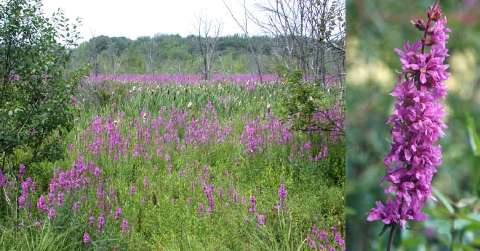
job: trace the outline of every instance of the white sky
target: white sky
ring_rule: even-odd
[[[92,37],[100,35],[117,36],[123,36],[134,39],[140,36],[152,36],[157,33],[170,34],[179,34],[183,36],[196,33],[195,24],[199,15],[207,16],[211,20],[216,20],[221,22],[223,26],[221,35],[242,33],[241,29],[231,17],[222,0],[43,0],[45,13],[49,14],[59,8],[63,10],[68,18],[72,20],[78,17],[82,19],[82,25],[80,29],[82,40],[87,40]],[[243,0],[225,0],[229,4],[237,17],[243,19]],[[258,11],[256,4],[264,2],[266,0],[246,0],[247,7],[253,12]],[[250,22],[249,25],[249,33],[254,34],[260,34],[261,30]]]

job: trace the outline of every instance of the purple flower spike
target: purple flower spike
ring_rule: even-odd
[[[4,186],[5,186],[5,185],[7,181],[6,177],[5,176],[1,170],[0,171],[0,188]]]
[[[51,219],[55,218],[56,216],[56,212],[55,208],[51,207],[48,211],[48,218]]]
[[[90,243],[91,240],[89,235],[88,232],[84,232],[83,237],[83,243],[86,244]]]
[[[405,43],[403,50],[397,49],[396,51],[400,58],[403,71],[391,95],[395,98],[394,111],[387,122],[391,125],[392,142],[390,151],[384,159],[387,173],[383,180],[388,184],[385,191],[389,196],[385,203],[377,202],[375,207],[371,209],[367,217],[368,221],[381,221],[387,225],[405,227],[409,220],[422,221],[426,219],[426,215],[422,211],[423,206],[431,195],[431,182],[442,160],[441,148],[437,142],[444,134],[445,125],[443,121],[444,109],[440,101],[446,97],[446,91],[445,82],[448,77],[447,66],[444,62],[449,53],[446,44],[450,30],[445,26],[447,21],[441,10],[439,5],[436,3],[428,9],[428,21],[418,20],[413,22],[418,29],[424,32],[423,38],[413,44]]]
[[[102,215],[98,217],[97,222],[97,229],[100,233],[102,231],[105,224],[105,219],[103,215]]]
[[[26,172],[26,166],[24,164],[20,164],[19,167],[19,176],[23,176]]]
[[[256,212],[256,199],[254,195],[251,195],[250,198],[250,203],[249,212]]]
[[[116,207],[115,214],[115,219],[117,219],[121,217],[122,215],[122,210],[119,206],[117,209]]]
[[[126,233],[127,232],[129,228],[128,221],[125,219],[123,219],[121,225],[121,231],[122,233]]]
[[[286,185],[282,183],[279,188],[278,191],[279,198],[282,203],[283,203],[287,196],[287,191],[285,186]]]
[[[266,216],[263,214],[257,213],[256,216],[257,224],[262,226],[265,225]]]

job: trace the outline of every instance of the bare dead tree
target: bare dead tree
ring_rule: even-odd
[[[146,48],[145,51],[144,51],[147,63],[147,72],[151,73],[153,75],[155,72],[155,61],[156,57],[155,52],[157,46],[157,42],[154,37],[150,38],[149,38],[144,41],[145,46],[144,47]]]
[[[224,0],[222,1],[233,19],[236,23],[242,30],[244,33],[245,37],[247,40],[249,50],[254,60],[257,69],[257,73],[261,82],[263,82],[262,71],[259,54],[257,53],[258,49],[253,43],[253,42],[249,35],[248,28],[248,23],[249,19],[248,17],[248,13],[245,0],[243,1],[244,21],[243,23],[235,16],[232,10],[227,4]]]
[[[211,76],[211,70],[216,58],[216,47],[219,35],[222,27],[221,23],[217,22],[213,22],[206,17],[200,16],[197,21],[197,28],[198,36],[197,38],[198,44],[202,58],[202,67],[203,65],[202,74],[204,80],[209,80]]]
[[[112,74],[115,75],[117,71],[118,60],[117,60],[119,57],[119,50],[115,45],[113,41],[114,40],[110,40],[108,44],[108,52],[110,60],[112,70]]]
[[[270,0],[266,4],[256,6],[266,14],[266,20],[259,20],[255,15],[250,12],[247,13],[249,18],[258,25],[268,34],[274,37],[275,42],[274,55],[280,63],[284,64],[287,70],[297,69],[301,70],[304,76],[310,76],[324,83],[328,81],[327,76],[336,75],[340,80],[344,75],[344,69],[339,69],[336,62],[340,61],[343,66],[345,55],[345,10],[344,1],[340,0]]]

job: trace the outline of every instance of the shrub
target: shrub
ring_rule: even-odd
[[[73,125],[72,95],[76,84],[83,75],[83,70],[71,72],[65,70],[70,57],[69,49],[74,45],[78,35],[75,25],[71,25],[60,11],[53,14],[52,18],[45,17],[41,10],[42,6],[40,0],[11,0],[0,2],[0,9],[0,76],[0,152],[5,160],[20,146],[32,149],[32,161],[51,160],[60,158],[63,152],[58,145],[58,141]]]

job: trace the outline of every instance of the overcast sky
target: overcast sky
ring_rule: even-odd
[[[83,40],[87,40],[92,37],[100,35],[117,36],[123,36],[134,39],[140,36],[152,36],[157,33],[168,34],[179,34],[183,36],[196,33],[194,26],[199,15],[207,16],[212,20],[218,20],[223,24],[222,35],[242,33],[242,31],[231,17],[222,0],[44,0],[44,11],[48,14],[59,8],[63,10],[68,18],[73,19],[80,17],[82,20],[82,26],[80,30]],[[236,18],[243,18],[243,0],[226,0],[226,1],[238,17]],[[257,5],[267,0],[247,0],[246,4],[251,11],[256,10],[256,14],[260,14]],[[260,28],[256,27],[252,24],[249,24],[249,32],[253,34],[261,34]]]

